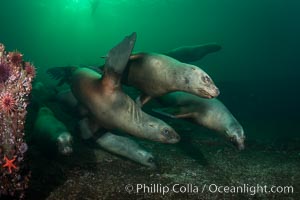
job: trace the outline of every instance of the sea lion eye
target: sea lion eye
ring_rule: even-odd
[[[211,83],[211,81],[210,77],[209,77],[206,75],[202,77],[202,81],[205,83]]]
[[[163,135],[167,135],[165,136],[169,135],[170,131],[167,129],[163,129]]]

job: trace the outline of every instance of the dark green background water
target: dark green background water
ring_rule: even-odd
[[[0,0],[0,40],[10,50],[17,49],[23,53],[26,59],[32,61],[38,69],[38,79],[47,78],[44,71],[50,67],[71,64],[94,64],[103,62],[100,58],[115,44],[132,31],[136,31],[138,35],[135,51],[148,51],[163,52],[182,45],[192,45],[210,42],[216,42],[222,45],[223,49],[219,52],[208,56],[197,64],[209,73],[221,89],[221,98],[224,102],[245,127],[248,137],[265,135],[265,132],[275,135],[292,135],[299,137],[299,129],[296,124],[299,120],[299,88],[297,87],[299,75],[300,17],[300,2],[295,0],[247,0],[243,1],[237,0],[125,0],[119,1],[99,0],[99,6],[92,16],[90,1],[84,0]],[[257,124],[262,125],[257,128]]]

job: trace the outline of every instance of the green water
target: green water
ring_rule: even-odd
[[[135,31],[138,37],[134,51],[155,52],[165,52],[171,49],[181,46],[216,42],[222,46],[222,50],[207,56],[202,60],[196,63],[212,77],[221,91],[220,98],[241,123],[245,130],[245,134],[250,144],[256,141],[269,141],[273,149],[271,154],[292,144],[294,153],[288,161],[298,166],[299,160],[299,110],[299,74],[300,58],[299,54],[300,36],[300,2],[295,0],[150,0],[99,0],[98,7],[93,7],[90,0],[0,0],[0,42],[5,44],[7,50],[17,49],[24,54],[24,58],[34,63],[37,68],[37,80],[54,85],[54,83],[45,72],[50,67],[70,65],[97,65],[104,62],[101,56],[105,56],[110,49],[125,36]],[[282,177],[289,176],[288,169],[278,167],[277,173],[282,172]],[[280,159],[269,160],[270,165],[277,166]],[[244,162],[248,157],[255,157],[249,151],[243,156]],[[50,188],[55,188],[63,184],[55,182]],[[43,198],[50,193],[49,189],[43,194]],[[203,131],[209,138],[212,133]],[[193,126],[188,123],[180,122],[187,126]],[[293,183],[299,184],[299,180],[293,180]],[[163,160],[164,165],[171,164]],[[292,167],[295,171],[300,168]],[[161,157],[166,155],[160,152]],[[161,147],[167,153],[169,151]],[[300,176],[295,174],[296,179]]]
[[[0,4],[1,41],[10,49],[18,49],[24,53],[27,58],[33,61],[41,71],[48,67],[56,65],[86,63],[100,63],[99,57],[106,54],[109,49],[126,34],[136,30],[138,34],[138,40],[135,51],[151,51],[162,52],[179,46],[199,44],[207,42],[219,42],[224,49],[219,53],[209,57],[201,63],[217,81],[230,80],[248,80],[252,81],[277,80],[296,78],[294,71],[298,63],[299,31],[299,2],[295,1],[267,0],[242,1],[234,0],[227,1],[209,0],[189,0],[185,1],[177,0],[156,0],[152,1],[132,0],[117,1],[99,0],[99,4],[93,16],[91,5],[88,0],[31,0],[25,1],[21,0],[7,1],[2,0]]]

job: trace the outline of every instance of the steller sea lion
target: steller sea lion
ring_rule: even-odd
[[[143,105],[151,99],[151,98],[161,96],[167,93],[175,91],[184,91],[205,98],[212,98],[219,95],[219,91],[208,74],[198,67],[196,66],[180,62],[170,57],[161,54],[149,53],[141,53],[132,55],[127,65],[126,72],[127,76],[123,76],[122,83],[132,86],[142,91],[142,95],[138,98],[137,103]]]
[[[79,121],[79,125],[82,139],[91,139],[95,141],[97,145],[106,150],[113,153],[127,158],[134,161],[151,168],[156,168],[155,161],[154,163],[154,158],[151,153],[148,152],[141,147],[134,141],[126,137],[116,135],[112,133],[108,132],[98,138],[93,135],[98,129],[100,127],[95,127],[96,123],[90,124],[88,118],[84,118]],[[70,90],[64,90],[66,91],[59,92],[56,99],[62,104],[72,108],[76,112],[80,112],[77,99],[74,96]],[[85,115],[79,114],[83,117]]]
[[[73,110],[77,110],[78,104],[79,104],[77,99],[74,96],[71,90],[70,89],[66,89],[68,90],[60,91],[55,95],[55,100],[59,102]]]
[[[69,107],[73,109],[76,113],[79,112],[80,116],[85,117],[79,121],[79,126],[81,134],[82,139],[91,139],[96,142],[96,144],[105,150],[134,161],[151,168],[156,168],[155,161],[154,163],[154,158],[151,153],[148,152],[141,147],[134,141],[126,137],[116,135],[112,133],[108,132],[98,138],[93,135],[98,129],[95,123],[89,124],[91,122],[86,118],[86,114],[81,114],[77,99],[73,95],[71,90],[65,90],[57,93],[56,100],[64,105]]]
[[[115,154],[120,155],[134,161],[151,168],[156,168],[155,161],[154,163],[154,158],[151,153],[148,152],[139,146],[137,143],[130,139],[125,137],[116,135],[109,132],[107,132],[99,138],[96,141],[97,144],[104,149]]]
[[[103,76],[100,74],[88,68],[70,67],[64,67],[52,68],[47,71],[55,78],[67,80],[71,87],[72,92],[80,104],[88,110],[90,122],[95,123],[105,129],[110,130],[118,129],[133,135],[155,141],[167,143],[175,143],[179,141],[180,137],[171,127],[161,120],[151,116],[142,111],[129,96],[122,91],[120,80],[123,71],[126,66],[134,45],[136,39],[136,35],[134,32],[132,35],[128,36],[120,43],[109,51],[104,67]]]
[[[88,115],[88,111],[82,106],[80,104],[76,98],[74,96],[71,90],[69,89],[66,90],[57,92],[54,99],[64,105],[69,109],[76,113],[80,117],[84,117]]]
[[[217,99],[206,99],[190,94],[182,92],[174,92],[159,98],[159,102],[168,107],[167,108],[159,109],[154,109],[154,111],[165,115],[170,117],[177,118],[181,118],[192,119],[192,121],[205,127],[216,131],[228,139],[237,146],[239,150],[244,149],[244,143],[245,137],[243,128],[240,124],[236,119],[225,106],[222,102]]]
[[[211,53],[221,50],[221,46],[215,43],[210,43],[206,44],[191,46],[185,46],[173,49],[164,54],[171,57],[176,59],[180,61],[180,62],[189,63],[197,61],[201,59],[208,54]]]
[[[58,151],[59,153],[63,155],[67,155],[71,154],[73,150],[72,147],[72,137],[65,125],[55,117],[53,113],[49,108],[45,107],[41,107],[38,112],[37,118],[34,125],[33,138],[34,141],[42,148],[46,150],[50,150],[54,149]]]

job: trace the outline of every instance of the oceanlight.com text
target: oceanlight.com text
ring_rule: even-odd
[[[293,186],[288,186],[262,185],[258,184],[254,185],[244,184],[235,186],[231,185],[226,186],[214,184],[204,184],[201,186],[194,184],[174,184],[170,185],[156,184],[137,184],[133,185],[128,183],[125,187],[125,191],[129,193],[142,194],[160,194],[164,195],[171,192],[174,193],[189,193],[194,194],[208,192],[212,193],[245,194],[254,195],[259,193],[264,194],[276,193],[281,194],[293,194],[294,190]]]

